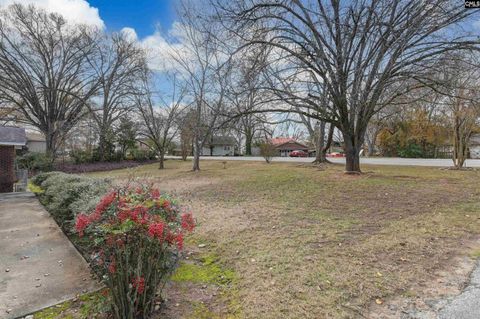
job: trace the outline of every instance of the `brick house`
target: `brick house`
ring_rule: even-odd
[[[292,138],[273,138],[268,141],[274,145],[278,152],[278,156],[283,157],[288,157],[291,152],[295,150],[300,150],[304,151],[308,153],[309,148],[306,145],[299,142]]]
[[[0,193],[11,192],[13,191],[13,186],[16,181],[15,164],[15,153],[17,148],[21,148],[26,145],[26,138],[25,129],[21,128],[5,126],[0,126]]]

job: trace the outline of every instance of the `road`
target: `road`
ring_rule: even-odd
[[[476,319],[480,318],[480,263],[477,261],[477,265],[472,273],[468,284],[461,294],[446,301],[447,305],[439,312],[438,319]]]
[[[446,167],[453,166],[453,163],[451,159],[436,159],[402,158],[376,157],[367,158],[363,156],[360,160],[361,164],[382,165],[405,166],[416,166],[439,167]],[[216,156],[202,156],[201,160],[237,161],[264,161],[263,157],[249,156],[228,157]],[[274,157],[272,161],[275,162],[290,162],[305,163],[312,162],[314,158],[301,158],[279,157]],[[480,167],[480,159],[471,159],[466,161],[466,167]],[[334,163],[345,164],[345,158],[329,158],[330,161]],[[167,158],[173,158],[178,159],[181,157],[167,156]]]

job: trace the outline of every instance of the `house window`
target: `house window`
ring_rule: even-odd
[[[230,146],[224,146],[224,150],[227,151],[231,150],[230,149]]]

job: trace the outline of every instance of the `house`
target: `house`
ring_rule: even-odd
[[[467,151],[467,158],[474,159],[480,159],[480,134],[477,133],[472,135],[469,140]],[[435,157],[440,158],[452,158],[454,149],[453,145],[450,141],[450,143],[443,145],[439,146],[437,150],[436,149]]]
[[[301,143],[296,140],[292,138],[285,138],[279,137],[281,138],[273,138],[269,139],[269,142],[274,145],[278,152],[278,156],[283,157],[288,157],[291,152],[295,150],[300,150],[304,151],[308,153],[309,149],[305,144]]]
[[[46,151],[46,141],[45,137],[41,134],[32,132],[27,132],[26,135],[27,140],[26,145],[29,152],[45,153]]]
[[[236,146],[237,144],[235,138],[230,136],[214,136],[210,138],[210,139],[202,149],[201,155],[214,156],[234,156],[236,153]]]
[[[13,192],[13,186],[17,179],[15,169],[15,157],[16,149],[20,149],[26,145],[26,136],[25,129],[21,128],[6,126],[0,126],[0,193]]]
[[[469,146],[469,157],[473,159],[480,159],[480,134],[474,134],[470,137]]]

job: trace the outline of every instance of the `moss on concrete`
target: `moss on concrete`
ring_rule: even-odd
[[[34,319],[70,319],[75,318],[71,315],[63,313],[72,307],[72,302],[70,301],[66,301],[66,302],[47,308],[34,314]]]

